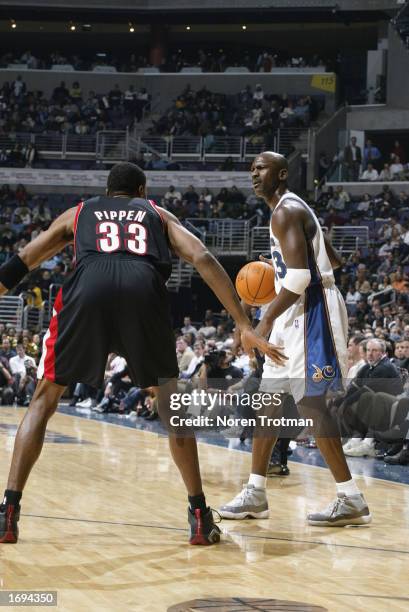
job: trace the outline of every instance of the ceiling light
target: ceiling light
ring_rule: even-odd
[[[73,31],[77,30],[76,29],[76,26],[73,24],[70,25],[70,30]]]
[[[190,31],[189,30],[192,28],[190,26],[186,26],[186,30]]]
[[[242,30],[246,30],[247,28],[247,26],[246,25],[242,25]]]

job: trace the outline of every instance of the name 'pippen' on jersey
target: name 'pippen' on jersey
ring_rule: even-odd
[[[129,221],[142,222],[146,215],[146,211],[130,210],[103,210],[101,211],[94,211],[94,214],[99,221],[104,219],[108,220]]]

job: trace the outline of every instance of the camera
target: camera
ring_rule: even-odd
[[[214,350],[205,355],[204,362],[206,366],[210,369],[212,369],[217,368],[221,358],[225,356],[226,353],[223,351]]]

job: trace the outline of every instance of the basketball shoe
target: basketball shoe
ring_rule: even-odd
[[[201,510],[197,508],[193,513],[189,507],[188,510],[188,519],[190,526],[190,537],[189,542],[193,545],[209,545],[217,543],[220,541],[220,534],[221,532],[219,528],[214,522],[213,514],[211,508],[207,509],[206,513],[203,514]]]
[[[18,522],[20,514],[20,506],[15,506],[10,504],[6,505],[1,504],[0,507],[0,543],[16,543],[18,539],[19,530],[18,529]]]
[[[261,488],[257,488],[251,484],[245,484],[241,492],[231,501],[225,505],[221,506],[218,513],[224,518],[238,520],[248,518],[264,519],[269,518],[269,514],[268,503],[265,489]]]
[[[341,527],[349,525],[365,525],[370,523],[372,519],[368,506],[362,494],[347,496],[343,493],[338,493],[337,497],[324,511],[308,514],[307,518],[309,525],[320,526],[328,526]]]

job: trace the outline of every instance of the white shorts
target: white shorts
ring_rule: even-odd
[[[319,282],[309,286],[296,303],[275,320],[269,340],[272,344],[284,346],[284,352],[288,359],[284,367],[276,366],[268,357],[264,365],[260,391],[291,393],[297,403],[304,397],[325,395],[328,390],[343,389],[343,380],[347,374],[347,352],[348,318],[344,300],[335,285],[325,288]]]

